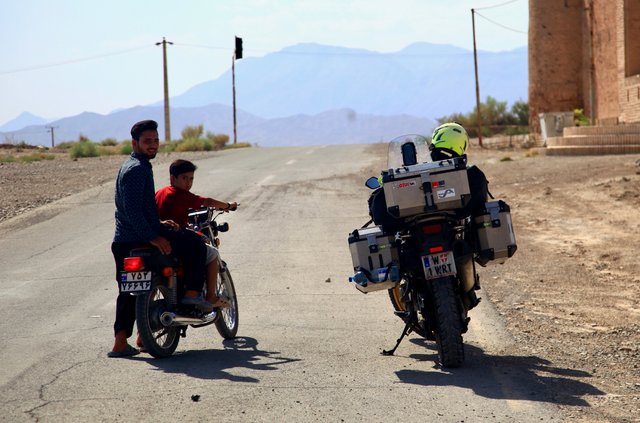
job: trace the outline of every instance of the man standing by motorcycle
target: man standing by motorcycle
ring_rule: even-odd
[[[225,202],[215,199],[198,195],[190,192],[194,179],[194,173],[197,168],[192,162],[180,159],[173,162],[170,166],[170,184],[158,190],[155,196],[159,214],[161,219],[175,221],[182,228],[187,226],[189,209],[196,209],[203,206],[216,208],[227,211],[235,211],[238,206],[236,202]],[[216,284],[218,276],[218,253],[215,246],[207,244],[207,257],[206,261],[207,271],[207,296],[206,300],[212,304],[214,308],[223,308],[229,305],[226,300],[217,296],[216,291]]]
[[[115,185],[115,234],[111,248],[116,264],[116,281],[123,269],[124,258],[128,256],[131,249],[151,244],[159,249],[162,254],[173,253],[181,259],[185,266],[186,293],[181,303],[194,306],[208,313],[213,309],[212,305],[204,300],[200,294],[205,276],[204,266],[206,254],[205,244],[197,234],[191,231],[181,230],[175,222],[160,220],[155,200],[155,192],[152,167],[150,160],[155,157],[159,147],[159,140],[156,121],[145,120],[134,124],[131,130],[133,152],[120,168]],[[124,357],[138,354],[138,350],[127,343],[127,338],[132,335],[135,318],[135,297],[127,293],[120,293],[117,299],[116,316],[114,326],[115,338],[112,351],[108,353],[108,357]],[[137,345],[142,346],[139,339]]]

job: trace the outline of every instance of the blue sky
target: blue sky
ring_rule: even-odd
[[[476,22],[477,49],[492,51],[510,50],[527,44],[528,0],[183,0],[179,1],[153,0],[26,0],[2,2],[0,12],[0,125],[26,111],[50,119],[75,115],[85,111],[107,114],[115,109],[152,103],[163,99],[161,47],[154,45],[164,37],[175,44],[168,47],[169,85],[170,95],[178,95],[199,83],[216,78],[230,68],[235,35],[244,38],[244,57],[259,57],[292,45],[307,42],[388,52],[398,51],[414,42],[449,44],[473,50],[471,8],[477,9]]]

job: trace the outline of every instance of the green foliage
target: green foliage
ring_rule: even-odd
[[[18,159],[23,162],[28,163],[44,160],[51,160],[55,159],[55,156],[51,154],[39,153],[34,153],[32,154],[27,155],[23,156],[20,156]]]
[[[219,150],[225,148],[225,146],[228,142],[229,140],[229,136],[225,134],[215,134],[211,132],[207,132],[207,138],[213,145],[215,150]]]
[[[65,141],[55,145],[57,149],[67,150],[72,148],[76,143],[77,142],[69,141]]]
[[[187,126],[182,130],[181,135],[182,140],[194,139],[198,139],[201,138],[204,132],[204,127],[202,123],[201,125],[195,126]]]
[[[70,149],[70,156],[74,159],[85,157],[97,157],[99,154],[98,149],[96,144],[88,140],[89,139],[81,134],[79,141],[75,143]]]
[[[509,156],[505,156],[500,159],[501,162],[512,161],[513,159]]]
[[[0,163],[15,163],[13,162],[31,163],[36,161],[47,160],[54,160],[55,156],[51,154],[41,153],[32,153],[32,154],[16,156],[10,155],[0,155]]]
[[[589,118],[584,115],[584,110],[582,109],[575,109],[574,112],[574,123],[578,126],[590,126],[591,122]]]
[[[253,146],[249,143],[245,142],[239,142],[235,144],[230,144],[225,146],[225,150],[226,149],[247,148]]]
[[[129,155],[133,152],[133,148],[131,142],[132,141],[124,141],[120,143],[119,148],[120,154],[125,155]]]
[[[200,138],[196,139],[186,139],[180,142],[175,148],[175,152],[196,151],[211,151],[213,148],[212,142],[207,139]]]
[[[528,133],[528,128],[529,110],[528,103],[522,101],[518,101],[513,104],[510,110],[507,110],[507,102],[501,102],[488,95],[485,101],[480,103],[480,112],[482,123],[482,135],[487,137],[492,135],[494,132],[503,133],[509,132],[510,135]],[[457,122],[467,129],[470,136],[477,136],[477,114],[475,109],[466,114],[457,112],[437,119],[439,124],[452,121]],[[514,128],[514,126],[520,126],[520,128]]]
[[[118,145],[118,141],[116,139],[112,138],[106,138],[100,142],[100,145],[107,147],[110,146],[116,146]]]

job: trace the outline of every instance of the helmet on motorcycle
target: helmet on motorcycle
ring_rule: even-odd
[[[460,124],[453,122],[449,122],[441,125],[434,129],[431,144],[432,156],[449,156],[447,158],[464,155],[469,143],[469,139],[466,131]]]

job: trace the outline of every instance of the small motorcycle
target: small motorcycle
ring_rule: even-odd
[[[475,292],[481,288],[475,264],[485,265],[491,261],[503,262],[515,252],[516,246],[508,206],[503,201],[485,202],[486,196],[479,201],[485,208],[475,216],[463,212],[474,200],[470,191],[466,156],[431,163],[428,151],[429,139],[416,135],[407,135],[390,142],[388,170],[383,171],[380,178],[370,177],[365,185],[374,190],[369,199],[370,221],[361,228],[353,231],[348,238],[355,274],[350,280],[358,290],[365,293],[387,289],[396,315],[404,321],[405,327],[394,348],[382,354],[393,355],[403,338],[411,332],[436,342],[439,362],[444,367],[459,367],[464,361],[463,334],[467,331],[469,321],[468,312],[480,302]],[[424,162],[418,162],[419,155],[429,158]],[[368,227],[373,222],[376,226]]]
[[[182,282],[183,269],[177,258],[171,254],[163,255],[154,247],[133,249],[124,261],[124,269],[119,286],[120,292],[130,293],[136,296],[136,322],[140,337],[146,350],[155,358],[168,357],[174,353],[181,337],[185,337],[188,326],[196,328],[214,324],[222,338],[231,339],[237,335],[239,321],[238,304],[233,280],[226,262],[219,257],[219,273],[216,287],[217,295],[229,302],[229,307],[217,309],[210,313],[205,313],[194,307],[180,304],[178,300],[183,295]],[[189,212],[189,228],[201,234],[206,241],[216,246],[220,246],[219,233],[228,231],[229,227],[227,223],[217,224],[216,219],[224,211],[206,207]]]

